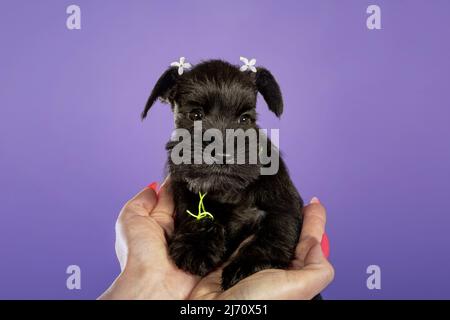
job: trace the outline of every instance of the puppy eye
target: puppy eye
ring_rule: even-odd
[[[198,121],[203,119],[204,115],[202,111],[200,110],[194,110],[190,112],[188,116],[189,116],[190,120],[194,121]]]
[[[241,124],[249,124],[253,121],[252,120],[249,114],[245,114],[241,115],[238,122]]]

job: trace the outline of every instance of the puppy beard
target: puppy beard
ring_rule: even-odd
[[[208,164],[204,162],[203,154],[197,154],[197,159],[202,159],[202,163],[194,163],[195,148],[191,149],[189,160],[182,163],[174,163],[172,160],[172,149],[179,143],[175,141],[169,141],[166,146],[168,153],[168,169],[171,175],[175,179],[185,181],[189,189],[195,193],[202,192],[206,192],[219,196],[223,202],[233,202],[238,201],[237,196],[254,181],[259,178],[261,165],[259,163],[253,164],[246,162],[243,164],[236,164],[236,158],[233,164],[226,163],[220,164],[216,163]],[[203,145],[200,152],[203,152]]]

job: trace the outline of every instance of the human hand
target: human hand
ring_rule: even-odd
[[[303,211],[304,217],[302,230],[299,243],[296,249],[295,257],[289,270],[267,269],[256,273],[242,280],[226,291],[221,291],[221,279],[222,267],[208,275],[199,282],[190,295],[188,299],[236,299],[240,300],[275,299],[311,299],[321,292],[334,279],[334,269],[324,256],[320,244],[325,231],[326,211],[317,198],[313,198],[310,204],[305,207]]]
[[[222,292],[220,283],[222,267],[208,275],[200,281],[200,277],[192,275],[177,268],[169,256],[166,236],[170,237],[173,232],[173,216],[174,206],[167,180],[162,186],[158,194],[152,188],[146,188],[127,203],[122,210],[116,225],[116,251],[122,272],[107,291],[101,295],[98,299],[310,299],[324,289],[333,278],[334,270],[322,254],[320,243],[324,230],[326,218],[324,207],[316,200],[304,208],[304,221],[300,241],[290,270],[267,269],[254,274],[244,279],[228,290]]]
[[[174,229],[173,218],[174,205],[167,178],[157,194],[152,187],[145,188],[133,198],[123,207],[116,224],[116,252],[121,268],[121,273],[110,287],[98,299],[186,299],[195,285],[199,281],[199,277],[192,275],[177,268],[169,256],[166,237],[170,237]]]

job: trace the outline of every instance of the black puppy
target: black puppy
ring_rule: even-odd
[[[245,239],[250,238],[241,247],[230,263],[224,269],[222,275],[222,288],[227,289],[242,279],[261,270],[271,268],[287,268],[292,260],[299,237],[302,221],[301,214],[303,203],[289,176],[283,161],[280,158],[278,172],[273,175],[261,175],[260,170],[264,165],[260,163],[230,164],[175,164],[169,156],[168,165],[176,208],[175,231],[170,243],[170,253],[178,267],[191,273],[203,276],[227,260]],[[258,91],[263,96],[269,108],[277,116],[281,116],[283,109],[283,102],[279,86],[273,76],[267,69],[259,67],[256,72],[248,71],[241,72],[238,67],[219,60],[209,60],[180,75],[176,67],[172,67],[165,71],[157,82],[149,98],[141,117],[145,118],[150,108],[158,98],[171,105],[175,120],[175,127],[186,129],[193,134],[195,121],[201,121],[203,130],[215,128],[223,132],[227,129],[258,129],[256,122],[256,101]],[[186,212],[196,212],[199,205],[199,192],[208,194],[203,200],[206,210],[214,215],[214,220],[208,217],[198,220]],[[166,145],[170,155],[177,142],[171,141]],[[278,151],[267,139],[269,153]]]

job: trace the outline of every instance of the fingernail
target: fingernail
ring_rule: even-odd
[[[329,241],[328,237],[326,233],[324,233],[322,237],[321,244],[322,251],[325,257],[328,259],[330,252]]]
[[[320,200],[316,197],[314,196],[310,201],[310,203],[313,203],[320,204]]]
[[[147,187],[154,190],[155,191],[157,191],[158,184],[157,182],[154,182],[150,183]]]

